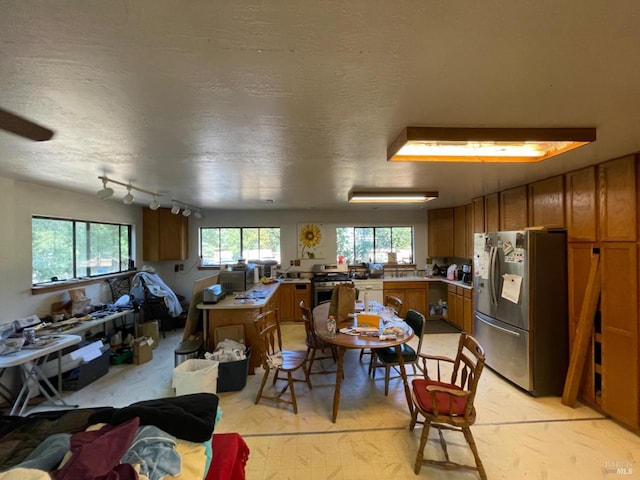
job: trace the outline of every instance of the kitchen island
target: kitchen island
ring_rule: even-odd
[[[215,349],[214,340],[214,332],[217,327],[232,325],[244,325],[245,343],[255,353],[251,355],[249,373],[253,375],[255,367],[260,366],[260,354],[259,337],[254,324],[255,318],[261,313],[278,308],[280,280],[270,284],[256,284],[251,289],[244,292],[238,292],[228,295],[222,300],[216,304],[198,303],[197,308],[204,311],[204,321],[203,330],[204,334],[205,350],[210,352]]]

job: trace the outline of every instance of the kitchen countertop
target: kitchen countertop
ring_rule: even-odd
[[[437,282],[444,283],[457,286],[466,289],[472,290],[474,286],[466,284],[461,281],[448,280],[444,277],[435,277],[413,276],[407,276],[405,277],[399,277],[383,278],[383,282],[413,282],[417,281],[432,282]]]
[[[197,308],[203,310],[243,309],[254,309],[264,307],[276,291],[280,284],[280,280],[270,284],[264,284],[260,283],[255,285],[249,290],[245,292],[235,292],[226,296],[223,300],[215,304],[198,303]],[[292,282],[284,282],[287,283],[294,283]]]

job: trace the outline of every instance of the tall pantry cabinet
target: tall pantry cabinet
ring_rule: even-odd
[[[591,259],[594,253],[599,253],[601,270],[600,301],[594,324],[593,342],[590,348],[580,389],[580,399],[598,406],[609,415],[636,429],[640,428],[640,381],[638,327],[639,322],[638,287],[638,189],[637,160],[635,156],[629,156],[565,174],[569,273],[570,339],[572,343],[584,294]]]

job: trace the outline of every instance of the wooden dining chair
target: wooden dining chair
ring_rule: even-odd
[[[486,480],[487,476],[470,429],[476,419],[476,410],[474,405],[479,381],[485,362],[485,352],[481,345],[469,334],[462,332],[459,339],[457,353],[454,359],[444,356],[420,354],[424,374],[424,378],[412,380],[412,398],[414,406],[410,427],[411,432],[418,422],[424,425],[415,462],[414,472],[418,474],[423,464],[429,464],[448,469],[465,469],[476,470],[482,479]],[[442,429],[462,432],[474,456],[476,466],[457,463],[450,460]],[[437,429],[446,460],[424,459],[424,451],[431,425]],[[435,378],[429,376],[429,363],[436,368]],[[452,371],[449,379],[443,379],[445,372]],[[417,421],[420,414],[425,421]]]
[[[261,313],[254,321],[260,340],[260,353],[261,363],[264,373],[255,401],[256,405],[262,397],[291,404],[295,413],[297,414],[297,404],[294,387],[294,382],[298,381],[307,383],[308,387],[312,388],[306,368],[307,355],[305,351],[282,350],[282,338],[280,326],[278,319],[278,308]],[[269,376],[273,370],[273,386],[279,380],[286,380],[286,384],[276,396],[264,396],[263,391]],[[303,370],[305,379],[296,379],[292,374],[299,369]],[[290,401],[281,397],[288,389],[290,393]],[[287,374],[283,378],[282,374]]]
[[[410,365],[413,369],[413,375],[416,375],[421,369],[419,362],[419,355],[422,345],[426,320],[423,314],[415,310],[409,309],[405,317],[405,321],[411,328],[418,339],[418,343],[415,349],[411,346],[407,344],[401,344],[401,353],[405,369]],[[375,379],[376,368],[385,368],[385,396],[389,395],[388,394],[392,368],[396,369],[399,365],[399,358],[395,347],[381,348],[373,349],[369,370],[369,374]],[[399,378],[399,371],[397,376],[392,378]]]
[[[397,316],[403,318],[403,302],[400,298],[390,295],[385,296],[383,305],[392,307],[395,311]]]
[[[334,363],[337,359],[337,350],[335,346],[328,343],[318,336],[315,331],[315,327],[313,315],[311,309],[305,303],[303,299],[299,305],[302,313],[302,317],[305,325],[307,352],[307,377],[312,374],[322,374],[335,373],[335,371],[329,371],[325,369],[318,371],[312,371],[312,367],[315,360],[333,359]],[[317,356],[318,351],[324,352],[329,349],[330,353],[321,356]]]

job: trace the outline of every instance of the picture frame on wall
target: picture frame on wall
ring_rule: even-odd
[[[298,258],[303,259],[321,259],[325,257],[325,247],[326,237],[323,224],[313,223],[303,223],[298,224],[297,233],[298,231],[297,242],[298,247],[297,252]]]

